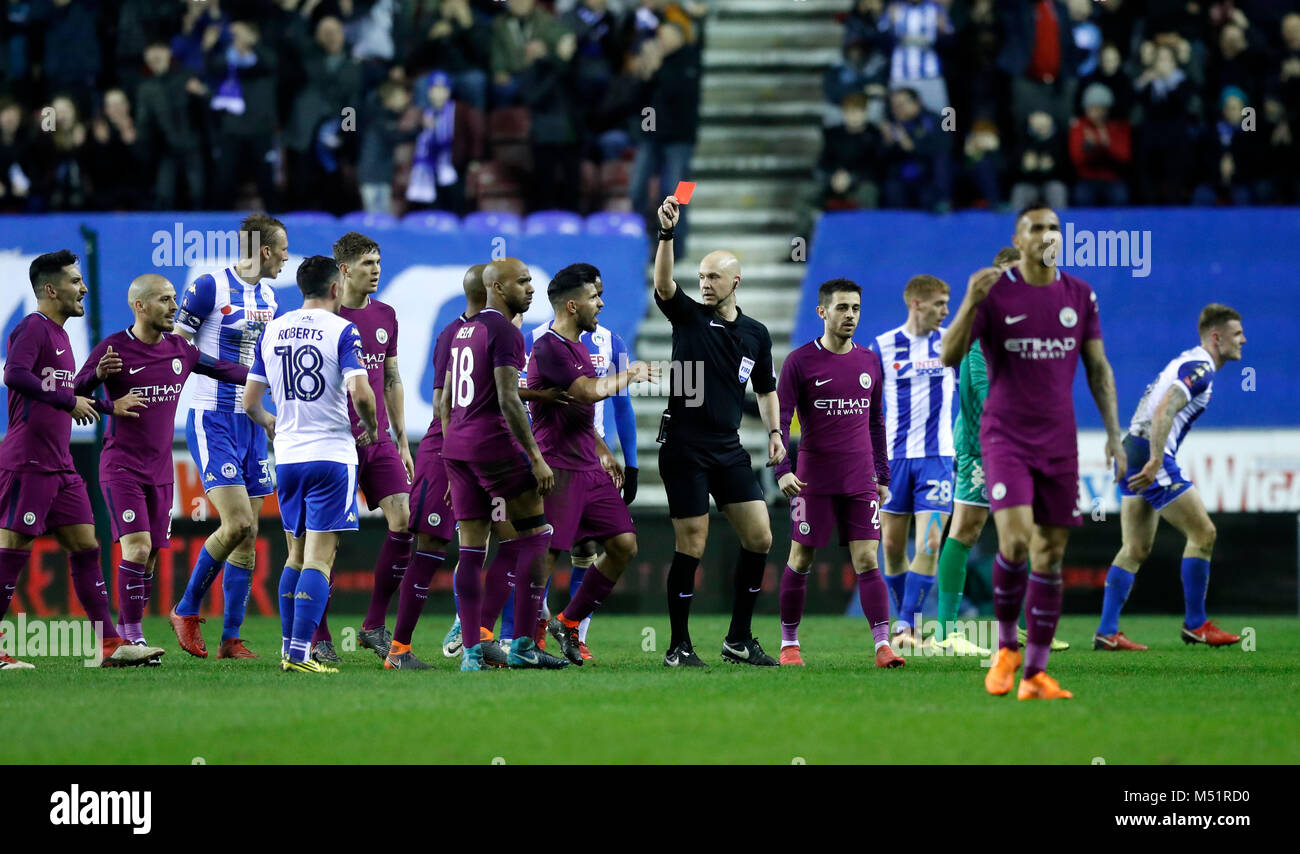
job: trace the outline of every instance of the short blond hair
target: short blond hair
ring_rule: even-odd
[[[947,283],[937,277],[926,274],[921,274],[912,277],[906,284],[903,295],[905,301],[909,306],[913,299],[925,300],[939,293],[949,293],[950,289]]]

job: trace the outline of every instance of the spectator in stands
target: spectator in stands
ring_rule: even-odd
[[[649,124],[643,122],[630,187],[633,209],[647,216],[647,233],[654,233],[657,228],[657,215],[650,208],[649,182],[652,175],[658,175],[660,195],[671,194],[679,182],[688,178],[698,132],[702,38],[696,45],[687,45],[682,28],[675,22],[661,24],[655,42],[642,45],[647,57],[645,70],[650,73],[642,103],[648,104],[652,112],[645,117]],[[675,230],[674,257],[680,257],[686,251],[689,219],[684,207]]]
[[[891,119],[880,127],[885,149],[886,174],[884,182],[884,204],[891,208],[917,208],[944,213],[951,209],[952,191],[951,134],[942,129],[940,116],[923,110],[918,94],[910,88],[894,89],[889,96]]]
[[[207,3],[186,3],[179,32],[172,37],[170,47],[177,63],[197,74],[204,74],[207,68],[207,55],[219,43],[229,40],[229,20],[222,12],[219,0],[211,0]]]
[[[828,104],[832,105],[833,115],[828,116],[827,125],[840,123],[839,107],[848,96],[856,94],[864,94],[868,97],[869,109],[874,105],[876,114],[869,118],[874,123],[882,122],[884,115],[884,98],[889,71],[888,54],[880,50],[876,42],[856,39],[844,43],[842,61],[825,69],[823,80],[823,90]]]
[[[1153,49],[1151,65],[1136,79],[1134,86],[1138,103],[1143,109],[1143,121],[1139,131],[1137,168],[1142,201],[1149,204],[1177,204],[1185,201],[1184,181],[1188,168],[1188,152],[1192,142],[1192,119],[1200,106],[1185,73],[1177,66],[1174,49],[1166,44]]]
[[[1300,14],[1295,13],[1286,15],[1281,24],[1283,48],[1281,52],[1273,85],[1288,117],[1294,120],[1300,116]]]
[[[1010,199],[1010,208],[1017,210],[1040,198],[1054,209],[1064,209],[1068,203],[1066,183],[1068,164],[1066,140],[1050,114],[1042,110],[1036,110],[1028,116],[1026,134],[1016,153],[1013,184]]]
[[[24,124],[24,114],[20,105],[7,97],[0,99],[0,211],[20,211],[26,209],[30,197],[33,169],[33,146],[30,134]]]
[[[400,0],[370,0],[369,5],[353,2],[350,15],[345,11],[343,18],[344,33],[347,44],[351,47],[351,58],[359,66],[364,91],[371,91],[382,81],[388,77],[395,57],[394,25]]]
[[[841,105],[843,124],[824,127],[823,145],[807,195],[798,211],[797,232],[806,237],[810,236],[818,211],[831,210],[874,209],[879,203],[879,178],[877,166],[881,158],[882,143],[879,131],[869,123],[867,98],[860,92],[847,95]]]
[[[314,42],[303,50],[306,84],[298,93],[289,122],[283,136],[289,174],[294,196],[290,204],[304,209],[329,208],[326,198],[337,198],[337,187],[327,187],[321,179],[322,161],[316,145],[322,131],[327,138],[343,119],[343,109],[352,109],[352,130],[356,128],[356,111],[362,106],[362,71],[358,64],[347,55],[343,25],[337,17],[321,17],[316,26]]]
[[[884,14],[885,0],[854,0],[853,6],[846,16],[844,23],[844,45],[854,43],[871,45],[883,50],[891,38],[881,31],[881,19]],[[882,58],[887,62],[889,57],[885,52]]]
[[[421,83],[426,93],[429,106],[424,111],[421,128],[416,140],[406,198],[412,210],[435,208],[461,214],[465,212],[465,177],[482,155],[484,137],[481,113],[452,99],[452,80],[444,71],[433,71]]]
[[[1104,43],[1099,53],[1098,65],[1093,73],[1081,78],[1079,85],[1080,101],[1077,112],[1083,112],[1082,96],[1094,82],[1103,85],[1110,94],[1113,101],[1109,111],[1112,116],[1127,120],[1131,118],[1134,102],[1132,81],[1122,68],[1122,58],[1119,50],[1114,44]]]
[[[99,29],[102,23],[98,4],[65,0],[32,0],[32,19],[44,24],[44,48],[42,70],[47,93],[59,92],[71,98],[81,112],[88,112],[92,102],[96,100],[95,85],[101,70],[101,54],[99,40]]]
[[[556,209],[579,210],[580,194],[574,191],[580,184],[580,167],[584,132],[577,97],[577,70],[573,61],[576,50],[576,36],[566,31],[558,40],[554,51],[539,57],[519,77],[519,100],[530,109],[531,117],[532,170],[529,192],[531,210]]]
[[[1258,174],[1271,179],[1271,184],[1267,181],[1262,181],[1257,184],[1261,194],[1255,199],[1255,204],[1289,204],[1300,200],[1300,183],[1297,179],[1300,174],[1300,155],[1293,137],[1292,122],[1288,117],[1283,103],[1276,96],[1269,94],[1264,104],[1259,131],[1263,139],[1261,160],[1257,170]]]
[[[520,75],[535,60],[553,50],[563,30],[559,22],[547,10],[537,7],[536,0],[506,0],[506,14],[498,16],[491,26],[491,62],[494,106],[505,106],[517,102]]]
[[[361,137],[358,172],[363,208],[367,213],[380,213],[395,214],[392,197],[396,152],[399,146],[415,141],[422,129],[407,120],[412,101],[410,92],[405,85],[389,79],[368,96],[360,125]]]
[[[49,141],[35,146],[36,159],[34,181],[39,199],[45,208],[51,211],[73,211],[83,209],[89,200],[89,191],[87,170],[88,150],[88,132],[80,118],[75,101],[70,97],[61,95],[54,98],[50,105],[53,111],[54,129],[49,136]]]
[[[193,102],[208,93],[207,87],[190,71],[182,67],[172,68],[172,52],[166,41],[157,41],[145,48],[144,59],[150,76],[141,82],[137,90],[135,123],[144,162],[155,168],[144,168],[144,175],[154,174],[153,201],[157,209],[170,210],[179,208],[178,178],[183,177],[189,209],[205,207],[205,178],[200,136],[193,119]]]
[[[217,82],[210,104],[215,127],[213,189],[219,205],[228,209],[234,207],[240,187],[240,179],[247,175],[256,181],[262,208],[275,209],[278,200],[272,178],[275,153],[273,133],[277,125],[276,94],[277,57],[261,42],[259,28],[252,21],[235,21],[230,24],[230,43],[224,49],[214,44],[208,55],[208,78]]]
[[[1047,111],[1061,128],[1068,122],[1073,104],[1078,63],[1068,9],[1062,0],[996,0],[996,18],[1003,27],[1002,48],[997,64],[1011,79],[1012,108],[1017,127],[1023,127],[1030,111],[1041,110]]]
[[[1128,204],[1129,196],[1126,175],[1131,156],[1131,136],[1129,120],[1110,116],[1115,99],[1107,87],[1100,82],[1089,84],[1083,95],[1084,115],[1072,121],[1069,141],[1070,155],[1077,177],[1074,192],[1074,204],[1081,207],[1123,206]]]
[[[179,27],[187,4],[161,3],[156,0],[123,0],[116,21],[116,42],[114,58],[117,80],[130,98],[135,99],[137,88],[141,80],[140,59],[149,44],[172,35]]]
[[[918,93],[924,109],[939,114],[950,105],[946,84],[942,75],[939,51],[946,49],[953,32],[945,7],[936,0],[895,0],[888,5],[879,23],[880,30],[887,38],[886,44],[890,54],[890,88],[907,87]]]
[[[960,69],[957,73],[949,74],[950,98],[959,115],[996,115],[1002,105],[1004,98],[997,62],[999,51],[999,30],[994,14],[994,0],[969,0],[969,2],[954,4],[951,11],[953,26],[957,33],[955,53],[949,67]]]
[[[1068,0],[1067,6],[1070,16],[1072,37],[1078,62],[1075,72],[1078,78],[1082,78],[1092,74],[1097,68],[1102,40],[1101,30],[1096,20],[1096,3],[1092,0]]]
[[[582,0],[577,6],[562,16],[562,24],[576,36],[575,75],[579,103],[598,104],[602,101],[616,70],[621,69],[624,59],[624,47],[620,37],[617,18],[608,8],[608,0]]]
[[[490,63],[493,27],[487,18],[473,13],[467,0],[443,0],[432,13],[425,13],[419,22],[413,25],[421,36],[415,40],[406,59],[408,70],[413,76],[420,76],[436,68],[446,71],[453,81],[453,97],[458,101],[469,105],[480,111],[486,111],[488,103],[488,86],[487,69]]]
[[[1260,133],[1243,128],[1243,110],[1249,103],[1246,93],[1238,87],[1226,87],[1220,98],[1220,117],[1202,137],[1199,155],[1199,183],[1193,196],[1193,203],[1199,205],[1228,204],[1243,206],[1252,204],[1257,198],[1269,195],[1268,182],[1259,182],[1258,170],[1265,153],[1263,146],[1265,141]]]
[[[963,148],[964,157],[963,170],[965,180],[972,190],[976,206],[998,209],[1002,207],[1002,188],[1005,165],[1001,149],[1001,141],[996,122],[988,118],[981,118],[976,120],[966,138]]]
[[[1262,95],[1264,83],[1268,73],[1265,39],[1255,28],[1239,26],[1236,22],[1225,24],[1219,32],[1217,51],[1212,51],[1205,73],[1204,90],[1209,93],[1220,93],[1227,87],[1235,87],[1243,91],[1251,101],[1258,101]],[[1220,99],[1207,99],[1206,114],[1212,123],[1217,120],[1219,111],[1214,107]]]
[[[640,0],[639,4],[627,13],[624,21],[622,39],[632,51],[638,51],[645,41],[657,39],[660,26],[664,23],[671,22],[679,25],[686,44],[695,45],[701,36],[698,31],[708,10],[707,3],[690,1],[681,3],[670,0]]]
[[[99,210],[136,210],[142,207],[144,191],[139,182],[140,174],[146,174],[128,97],[121,89],[110,89],[104,94],[102,114],[93,119],[88,164],[92,191],[91,206]]]

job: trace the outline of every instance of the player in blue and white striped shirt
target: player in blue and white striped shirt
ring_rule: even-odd
[[[942,321],[948,315],[949,286],[935,276],[920,275],[910,278],[903,293],[909,316],[903,325],[878,335],[870,346],[881,358],[884,377],[883,397],[891,483],[890,499],[881,509],[885,578],[899,618],[893,646],[918,646],[922,641],[915,633],[914,615],[921,611],[934,582],[944,527],[951,512],[954,450],[952,426],[956,400],[956,370],[942,365]],[[906,556],[907,534],[914,516],[916,523],[915,555],[909,567]]]
[[[223,572],[225,614],[219,658],[255,658],[239,637],[254,572],[258,519],[264,498],[273,491],[266,434],[242,410],[243,387],[196,375],[194,395],[187,422],[186,439],[208,497],[220,517],[220,527],[206,539],[191,574],[184,596],[168,615],[183,650],[205,659],[208,653],[198,625],[201,601],[218,574]],[[277,277],[288,256],[287,232],[281,222],[264,214],[251,214],[240,223],[241,251],[248,256],[220,272],[200,276],[182,295],[175,323],[178,332],[209,357],[251,366],[257,341],[265,325],[277,315],[277,300],[269,281]]]
[[[1169,362],[1146,390],[1137,407],[1123,444],[1127,455],[1127,472],[1120,482],[1122,546],[1108,572],[1101,619],[1094,641],[1094,650],[1147,650],[1146,646],[1129,640],[1118,629],[1119,615],[1141,565],[1151,551],[1160,517],[1166,519],[1187,538],[1181,565],[1185,602],[1184,642],[1219,646],[1237,643],[1241,637],[1219,629],[1206,618],[1205,600],[1216,530],[1195,487],[1184,478],[1174,458],[1183,439],[1209,403],[1215,373],[1228,361],[1241,360],[1245,337],[1238,312],[1226,306],[1214,303],[1203,308],[1198,321],[1200,345],[1185,351]]]

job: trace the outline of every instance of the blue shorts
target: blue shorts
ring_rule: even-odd
[[[205,491],[218,487],[243,486],[250,497],[264,497],[274,491],[265,430],[241,412],[221,412],[190,409],[186,428],[187,444],[201,477]]]
[[[1176,463],[1174,456],[1166,453],[1163,458],[1162,466],[1157,473],[1155,482],[1139,494],[1156,510],[1160,510],[1187,492],[1192,485],[1183,475]],[[1121,496],[1138,497],[1127,485],[1127,479],[1140,471],[1149,459],[1150,444],[1147,439],[1129,434],[1122,441],[1127,454],[1127,468],[1123,477],[1120,481]]]
[[[295,537],[301,537],[306,532],[354,531],[358,529],[357,466],[331,461],[276,464],[279,504],[284,530]]]
[[[934,456],[921,458],[901,458],[890,461],[890,497],[888,503],[881,507],[882,511],[900,515],[909,515],[922,512],[938,512],[948,514],[952,513],[954,458],[950,456]]]

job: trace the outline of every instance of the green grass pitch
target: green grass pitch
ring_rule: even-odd
[[[386,672],[369,650],[345,651],[341,674],[314,676],[278,672],[279,622],[252,618],[244,631],[251,647],[266,657],[256,661],[216,661],[219,625],[204,626],[212,658],[200,661],[180,651],[164,619],[146,621],[148,637],[168,649],[161,668],[98,671],[70,658],[33,658],[38,670],[0,673],[0,712],[7,724],[0,752],[2,763],[222,763],[793,763],[1092,763],[1286,763],[1300,763],[1300,619],[1224,617],[1217,624],[1232,631],[1253,628],[1255,651],[1183,646],[1177,617],[1124,617],[1124,630],[1153,648],[1147,653],[1103,653],[1090,650],[1095,616],[1064,617],[1060,633],[1074,648],[1054,655],[1049,669],[1077,699],[1031,703],[985,695],[982,664],[976,659],[913,657],[903,670],[876,670],[864,622],[840,617],[809,617],[800,631],[807,668],[762,669],[727,665],[717,658],[726,618],[698,615],[692,626],[697,649],[712,666],[707,672],[670,670],[662,666],[667,619],[656,616],[598,616],[589,637],[598,662],[560,672],[457,672],[458,660],[443,659],[437,646],[450,618],[430,614],[415,637],[415,651],[438,668],[432,672]],[[759,635],[774,656],[779,645],[774,616],[757,619]],[[357,619],[331,615],[336,644]],[[644,651],[646,626],[657,630],[658,650]]]

